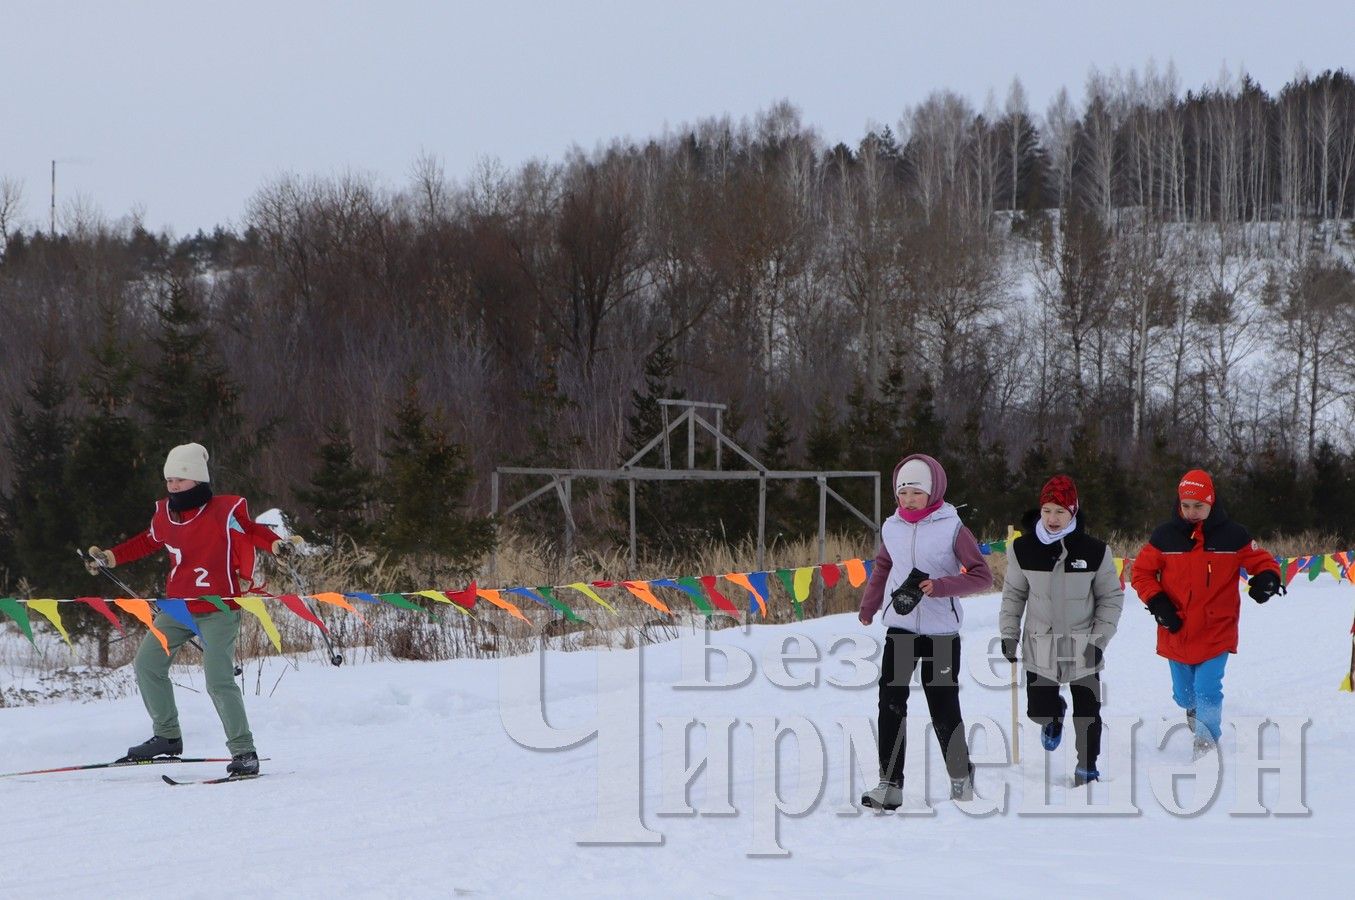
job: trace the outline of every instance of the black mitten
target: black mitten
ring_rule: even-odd
[[[1249,596],[1258,603],[1264,603],[1276,594],[1283,592],[1283,588],[1278,574],[1268,570],[1258,573],[1249,580]]]
[[[1001,642],[1001,646],[1003,655],[1009,663],[1015,664],[1017,661],[1017,640],[1005,638]]]
[[[1159,593],[1147,602],[1147,607],[1159,626],[1167,629],[1169,633],[1177,633],[1183,625],[1183,621],[1169,597],[1164,593]]]

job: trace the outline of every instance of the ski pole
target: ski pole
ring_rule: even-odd
[[[102,559],[90,556],[83,550],[77,548],[77,554],[87,565],[91,562],[95,563],[100,572],[106,576],[123,592],[125,597],[135,597],[136,593],[123,581],[111,571]],[[189,638],[187,643],[201,653],[206,653],[203,647],[195,638]],[[243,670],[237,663],[234,667],[234,676],[242,675]],[[151,599],[150,603],[157,613],[162,612],[155,601]]]
[[[309,591],[303,579],[295,567],[287,559],[275,557],[286,570],[293,581],[301,597],[308,595]],[[343,662],[343,656],[337,652],[327,629],[319,628],[320,632],[326,645],[329,656],[329,661],[336,667],[341,666]],[[316,611],[302,598],[302,603],[318,618]]]
[[[1020,735],[1018,715],[1018,677],[1017,664],[1014,660],[1011,664],[1012,672],[1011,687],[1012,740],[1013,744],[1013,760],[1014,764],[1020,765]]]

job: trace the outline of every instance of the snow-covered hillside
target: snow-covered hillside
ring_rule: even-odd
[[[1105,781],[1086,789],[1067,787],[1064,752],[1044,754],[1031,727],[1022,736],[1022,767],[1003,764],[1012,711],[1006,664],[989,669],[982,650],[996,629],[997,595],[966,600],[964,707],[968,724],[987,728],[974,742],[980,798],[967,810],[945,799],[944,773],[932,736],[910,739],[904,815],[860,812],[853,801],[874,778],[873,745],[865,742],[853,778],[844,735],[870,728],[877,701],[868,654],[881,629],[862,629],[851,616],[711,633],[707,652],[700,634],[637,650],[560,653],[502,661],[328,665],[269,660],[257,695],[252,663],[247,702],[267,778],[238,784],[170,788],[159,774],[208,777],[218,765],[103,770],[1,779],[8,862],[0,871],[0,897],[251,896],[847,896],[1157,897],[1347,896],[1355,870],[1349,843],[1355,820],[1355,781],[1351,775],[1355,696],[1336,691],[1350,654],[1351,587],[1323,577],[1263,606],[1244,603],[1241,653],[1228,663],[1221,781],[1211,803],[1212,769],[1171,786],[1174,770],[1190,772],[1190,737],[1179,727],[1159,750],[1161,732],[1182,720],[1171,702],[1167,665],[1153,654],[1153,622],[1132,599],[1107,657]],[[135,694],[110,700],[0,709],[0,766],[5,772],[113,758],[151,733]],[[222,755],[221,731],[195,669],[177,676],[187,755]],[[716,752],[684,797],[684,770],[703,757],[710,735],[728,735],[729,755]],[[1268,717],[1262,751],[1285,771],[1258,774],[1245,764]],[[915,691],[910,722],[920,730],[925,704]],[[681,749],[684,724],[691,721],[690,752]]]

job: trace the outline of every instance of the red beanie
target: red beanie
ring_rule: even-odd
[[[1206,471],[1199,469],[1192,469],[1183,476],[1178,486],[1178,495],[1181,500],[1191,500],[1203,502],[1212,506],[1215,502],[1215,489],[1211,476]]]
[[[1079,507],[1078,496],[1076,486],[1072,478],[1066,475],[1059,474],[1050,478],[1043,488],[1040,495],[1040,504],[1053,503],[1067,509],[1071,514],[1076,515]]]

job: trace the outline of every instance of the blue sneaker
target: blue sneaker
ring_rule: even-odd
[[[1053,751],[1060,745],[1063,726],[1062,718],[1050,722],[1042,726],[1041,731],[1041,744],[1046,751]]]
[[[1093,781],[1099,781],[1099,771],[1094,768],[1085,768],[1079,767],[1075,769],[1074,778],[1074,786],[1081,786]]]

